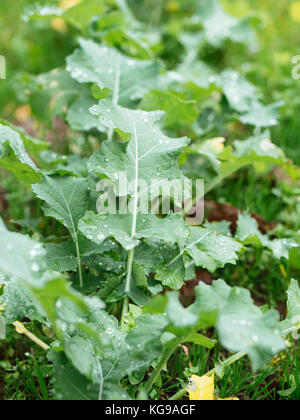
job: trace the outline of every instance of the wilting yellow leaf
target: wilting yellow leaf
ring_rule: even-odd
[[[210,401],[214,400],[214,375],[210,377],[208,376],[204,376],[200,377],[196,375],[193,375],[190,380],[188,388],[189,395],[189,399],[192,400],[202,400],[202,401],[206,400]]]
[[[295,1],[290,5],[289,10],[290,15],[293,21],[298,22],[300,22],[300,1]]]
[[[188,387],[189,399],[191,400],[206,401],[210,401],[215,400],[214,393],[214,375],[210,376],[204,376],[200,377],[194,374],[190,379]],[[217,398],[217,400],[224,401],[229,400],[238,401],[239,399],[235,397],[228,397],[230,398],[223,399]]]

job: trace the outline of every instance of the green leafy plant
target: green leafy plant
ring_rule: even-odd
[[[247,210],[239,214],[235,233],[222,223],[197,222],[195,227],[191,222],[191,209],[204,200],[191,190],[188,202],[178,203],[173,196],[171,210],[167,215],[140,212],[141,198],[145,196],[148,210],[152,199],[162,203],[164,192],[140,191],[141,181],[149,185],[154,178],[159,183],[178,179],[182,182],[204,178],[206,194],[211,193],[224,182],[251,166],[258,175],[266,174],[276,167],[288,176],[291,182],[299,181],[300,171],[271,140],[268,128],[277,124],[279,104],[265,105],[257,88],[242,75],[231,69],[221,71],[198,59],[202,41],[218,49],[227,41],[249,46],[256,40],[249,19],[235,19],[224,11],[218,1],[205,2],[181,18],[179,42],[184,55],[172,67],[162,59],[170,53],[162,40],[170,29],[168,25],[162,30],[138,20],[124,1],[88,0],[66,10],[48,5],[30,7],[25,14],[27,21],[61,18],[80,33],[79,46],[66,60],[66,68],[30,78],[27,100],[35,111],[34,102],[39,93],[47,110],[47,124],[59,117],[68,125],[69,137],[59,150],[51,150],[49,143],[30,137],[22,130],[4,121],[0,121],[0,167],[11,172],[27,189],[30,185],[34,199],[42,203],[43,220],[50,228],[33,229],[30,235],[8,230],[2,219],[0,226],[0,283],[4,288],[0,298],[3,305],[2,314],[8,325],[29,318],[52,330],[47,339],[49,346],[48,359],[54,366],[54,398],[87,400],[151,398],[153,389],[177,347],[189,342],[206,349],[213,349],[217,343],[233,354],[221,365],[225,367],[248,355],[254,370],[261,369],[277,354],[286,348],[286,339],[299,328],[299,287],[296,280],[292,281],[288,294],[288,316],[282,323],[277,310],[256,306],[247,289],[229,286],[223,279],[208,285],[201,282],[196,286],[194,303],[183,307],[178,291],[190,280],[195,280],[196,270],[205,269],[220,276],[220,270],[229,265],[236,265],[247,249],[265,248],[280,261],[289,259],[290,251],[299,247],[295,239],[261,232],[256,221]],[[98,182],[104,180],[113,187],[118,205],[114,213],[97,212]],[[245,139],[226,143],[224,138],[214,138],[224,127],[238,122],[244,129],[231,135],[244,138],[245,133],[252,133]],[[126,172],[128,184],[126,193],[117,186],[121,174]],[[125,215],[120,205],[124,200],[131,210]],[[199,30],[196,43],[191,41],[195,30]],[[188,388],[184,387],[174,399],[185,394]],[[178,206],[183,206],[183,212],[175,211]]]

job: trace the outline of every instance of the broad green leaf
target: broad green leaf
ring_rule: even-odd
[[[176,129],[193,124],[198,116],[199,112],[196,100],[187,100],[183,94],[169,90],[165,92],[162,92],[154,89],[144,96],[140,108],[146,111],[151,111],[158,110],[165,111],[166,115],[163,127]]]
[[[97,299],[87,298],[74,291],[63,277],[58,274],[47,271],[47,267],[45,259],[45,252],[41,244],[23,235],[7,231],[2,223],[1,228],[0,243],[2,251],[0,258],[0,271],[13,281],[22,280],[24,285],[29,288],[36,299],[31,302],[35,307],[35,300],[39,301],[39,306],[37,306],[37,312],[46,314],[48,319],[52,324],[60,340],[63,340],[65,329],[64,325],[68,322],[76,325],[84,331],[88,331],[91,336],[95,338],[96,334],[85,322],[83,315],[79,316],[80,312],[87,312],[103,306],[101,302]],[[62,314],[60,308],[64,309]],[[13,252],[15,248],[18,252]]]
[[[5,309],[4,313],[5,319],[8,324],[12,324],[13,322],[27,318],[41,322],[46,322],[46,315],[41,306],[34,296],[34,294],[25,286],[21,280],[12,278],[2,281],[0,279],[0,283],[4,288],[3,293],[0,298],[0,306],[4,305]]]
[[[69,73],[63,69],[56,69],[48,73],[44,73],[30,78],[30,83],[25,92],[29,91],[28,100],[32,108],[33,113],[39,117],[43,122],[48,121],[52,121],[57,115],[64,117],[70,106],[82,95],[87,95],[88,90],[83,87],[77,82],[71,78]]]
[[[48,268],[59,272],[72,271],[76,271],[77,267],[77,262],[76,251],[74,248],[75,246],[73,242],[68,242],[60,244],[47,244],[46,247],[47,255],[46,257]]]
[[[195,262],[196,266],[205,268],[213,273],[216,269],[224,267],[227,264],[235,264],[238,259],[238,253],[242,250],[243,246],[233,239],[227,236],[212,232],[210,230],[198,227],[190,227],[191,235],[187,241],[182,241],[180,245],[181,247],[181,253],[188,253]]]
[[[9,127],[14,131],[19,134],[24,144],[26,151],[31,155],[29,156],[33,156],[35,160],[39,161],[40,159],[40,154],[41,152],[49,150],[49,143],[38,139],[36,139],[30,136],[21,128],[16,127],[8,122],[9,121],[1,120],[0,118],[0,123],[1,125]]]
[[[242,351],[248,354],[252,363],[253,370],[256,370],[264,366],[272,357],[285,348],[285,344],[280,335],[279,326],[279,313],[273,309],[264,314],[259,308],[254,305],[249,292],[246,290],[236,288],[231,290],[230,294],[225,306],[221,310],[218,321],[217,327],[221,343],[226,348],[234,352],[238,352]]]
[[[110,129],[114,129],[126,139],[131,138],[127,144],[109,142],[105,142],[99,151],[94,154],[90,159],[88,164],[89,170],[100,174],[104,174],[116,182],[116,176],[121,172],[126,172],[129,185],[129,194],[135,195],[139,186],[140,180],[145,181],[149,189],[153,180],[176,179],[181,179],[182,177],[177,161],[182,148],[190,143],[187,138],[181,138],[177,139],[168,137],[163,133],[158,125],[162,118],[163,113],[159,112],[153,112],[133,111],[114,105],[108,100],[103,100],[96,106],[91,109],[92,115],[97,115],[100,119],[101,123]]]
[[[259,103],[255,104],[250,111],[240,116],[240,121],[246,124],[252,125],[256,127],[270,127],[278,125],[279,115],[279,111],[281,107],[284,103],[282,102],[272,104],[268,105],[264,105]]]
[[[110,237],[114,238],[128,251],[136,247],[139,243],[139,239],[147,238],[156,239],[172,243],[177,243],[183,238],[188,236],[189,232],[185,225],[181,215],[177,215],[171,214],[167,217],[162,219],[154,215],[145,215],[137,214],[135,234],[132,238],[132,214],[122,215],[117,214],[101,215],[97,215],[92,212],[87,212],[81,220],[79,224],[79,230],[90,240],[101,245],[104,240]]]
[[[232,237],[231,230],[230,231],[231,222],[224,220],[220,222],[210,222],[212,223],[206,222],[204,223],[204,227],[214,233],[217,233],[225,236]]]
[[[105,132],[105,129],[97,117],[92,115],[89,110],[96,102],[88,92],[84,93],[81,93],[79,98],[73,103],[68,112],[67,117],[67,121],[71,129],[77,131],[88,131],[94,128],[101,132]]]
[[[40,243],[33,241],[30,237],[16,233],[8,232],[0,218],[0,244],[1,248],[0,261],[0,272],[9,277],[12,277],[16,279],[25,279],[29,282],[34,282],[38,280],[46,267],[44,260],[45,251]]]
[[[41,183],[33,186],[33,189],[36,195],[42,200],[46,202],[44,209],[45,214],[50,217],[53,217],[59,221],[72,233],[73,237],[76,235],[79,221],[84,214],[87,208],[89,193],[86,179],[77,179],[70,177],[48,177],[43,178]]]
[[[100,46],[94,42],[89,40],[80,39],[79,41],[81,48],[76,50],[71,56],[67,58],[68,70],[73,78],[80,83],[95,83],[102,89],[106,88],[110,89],[114,96],[115,102],[123,106],[128,106],[132,105],[138,100],[149,90],[156,87],[157,79],[160,69],[160,65],[154,61],[150,61],[138,60],[126,57],[115,49],[110,47]]]
[[[25,136],[23,132],[9,125],[5,122],[0,122],[0,167],[1,167],[13,173],[21,181],[27,184],[29,184],[40,181],[41,176],[41,172],[37,167],[28,154],[24,144],[24,140],[26,141],[27,145],[35,141],[34,140]]]
[[[212,68],[202,61],[198,60],[193,60],[191,63],[187,56],[187,59],[177,67],[175,71],[168,72],[166,76],[162,75],[162,84],[163,88],[166,84],[170,89],[174,86],[178,86],[178,83],[186,85],[188,83],[192,83],[199,88],[203,90],[204,93],[210,93],[211,85],[215,84],[217,80],[217,74]]]
[[[46,247],[47,254],[46,257],[48,267],[53,270],[58,272],[73,271],[77,271],[77,263],[76,246],[73,241],[69,241],[59,244],[47,244]],[[99,245],[96,244],[83,237],[79,236],[78,240],[81,258],[87,257],[94,254],[102,254],[111,250],[115,246],[113,242],[108,240]]]
[[[67,177],[50,177],[48,176],[43,178],[40,184],[33,185],[33,190],[38,197],[46,202],[43,208],[45,215],[56,219],[64,225],[68,229],[71,234],[76,247],[77,262],[81,288],[83,285],[83,278],[80,247],[78,235],[78,225],[79,221],[84,214],[88,206],[89,195],[89,191],[86,179]]]
[[[227,69],[220,75],[218,79],[218,84],[222,87],[223,92],[232,108],[238,112],[243,113],[251,111],[253,105],[257,104],[261,98],[261,94],[258,90],[258,88],[251,83],[240,74],[233,70]]]
[[[242,115],[238,118],[245,124],[249,124],[258,127],[270,127],[278,124],[279,108],[284,104],[281,102],[269,105],[264,105],[260,102],[261,98],[261,94],[255,86],[244,78],[241,74],[233,70],[225,70],[218,78],[218,85],[220,85],[231,107]]]
[[[195,336],[200,330],[215,326],[217,321],[217,315],[218,313],[216,309],[210,310],[202,310],[202,307],[197,306],[197,308],[193,311],[193,307],[185,308],[180,304],[178,293],[174,292],[170,292],[165,295],[158,295],[145,305],[143,310],[147,313],[152,313],[155,317],[160,314],[164,316],[165,320],[164,319],[165,330],[175,336],[180,339],[180,342],[186,342]],[[208,340],[203,339],[203,343],[207,346]]]
[[[258,223],[249,213],[245,212],[240,214],[239,215],[237,225],[236,238],[238,239],[245,245],[263,246],[271,250],[275,257],[279,259],[284,258],[288,259],[290,250],[299,246],[294,241],[286,238],[273,240],[269,239],[268,235],[263,235],[259,230]]]
[[[287,316],[285,320],[281,322],[281,329],[283,334],[286,335],[293,330],[293,331],[297,331],[297,326],[300,330],[300,292],[299,283],[293,279],[287,293],[288,295],[288,301],[287,306],[288,312]]]
[[[66,21],[74,26],[83,32],[87,30],[89,25],[93,19],[97,16],[102,15],[105,10],[105,0],[85,0],[72,7],[67,9],[62,13],[61,17],[65,19]]]
[[[218,320],[216,325],[221,342],[224,347],[234,352],[244,351],[249,355],[254,371],[260,368],[267,362],[278,352],[284,349],[284,342],[280,336],[279,327],[279,315],[276,311],[272,310],[264,312],[254,304],[249,293],[246,289],[236,288],[231,288],[225,284],[223,280],[217,280],[212,286],[208,286],[203,283],[196,287],[196,302],[191,306],[190,310],[195,314],[200,308],[204,311],[219,311]]]
[[[220,47],[223,42],[228,39],[238,43],[253,44],[255,41],[255,35],[251,28],[247,19],[237,19],[228,14],[221,5],[219,0],[203,0],[197,6],[197,17],[199,17],[199,23],[203,24],[205,36],[208,42],[216,47]]]
[[[206,193],[220,184],[223,180],[239,170],[247,166],[260,164],[265,165],[267,170],[271,165],[281,167],[292,179],[300,179],[300,172],[299,168],[293,165],[285,156],[282,150],[270,141],[269,132],[263,132],[260,136],[251,137],[246,140],[234,142],[234,147],[228,146],[224,148],[221,144],[218,139],[213,139],[206,142],[197,149],[202,156],[206,156],[212,164],[213,168],[217,171],[218,175],[206,185]]]
[[[99,386],[93,384],[85,377],[78,372],[70,363],[63,353],[56,354],[54,351],[49,354],[49,360],[53,363],[54,369],[54,381],[55,395],[58,400],[82,401],[99,400]]]
[[[155,273],[155,278],[161,282],[164,287],[169,288],[175,290],[179,290],[184,284],[185,276],[186,272],[182,256],[181,258],[176,259],[173,263],[169,264],[156,265],[154,270],[156,274]],[[158,260],[157,262],[156,264],[158,264]]]

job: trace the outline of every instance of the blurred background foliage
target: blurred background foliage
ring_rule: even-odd
[[[273,138],[296,163],[300,164],[300,152],[297,135],[300,131],[300,120],[298,116],[300,109],[300,81],[292,78],[292,57],[300,54],[299,30],[300,26],[300,2],[291,0],[222,0],[223,5],[230,14],[237,17],[250,16],[252,26],[255,27],[258,41],[255,45],[247,47],[228,41],[219,49],[205,44],[200,53],[203,59],[219,69],[231,67],[242,73],[263,91],[266,103],[283,99],[286,103],[281,109],[281,124],[273,128]],[[72,52],[76,43],[77,30],[65,25],[57,19],[41,21],[32,21],[28,24],[22,17],[24,7],[35,4],[35,0],[0,0],[0,54],[7,58],[7,81],[0,80],[0,109],[2,117],[14,120],[20,106],[26,104],[27,98],[19,87],[28,83],[29,75],[43,73],[63,65],[66,56]],[[182,47],[176,38],[185,16],[190,16],[202,0],[129,0],[128,3],[138,19],[155,26],[163,32],[163,46],[156,46],[171,66],[179,61]],[[40,4],[49,4],[66,7],[78,2],[74,0],[41,0]],[[49,31],[49,25],[55,30]]]

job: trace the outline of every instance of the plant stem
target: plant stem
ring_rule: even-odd
[[[136,127],[134,122],[131,118],[129,113],[129,117],[132,122],[134,141],[135,139],[135,182],[133,204],[133,214],[131,232],[131,238],[135,240],[137,223],[138,203],[139,197],[138,192],[139,178],[138,180],[139,174],[139,158],[138,143]],[[131,287],[131,280],[133,267],[134,255],[134,248],[129,251],[128,255],[127,270],[127,274],[125,288],[126,297],[124,301],[121,319],[121,325],[124,325],[125,317],[128,312],[129,300],[129,294]]]
[[[16,330],[17,333],[23,335],[27,336],[28,338],[46,351],[50,350],[50,347],[45,343],[28,330],[21,322],[17,321],[12,324],[15,326]]]
[[[117,58],[115,72],[116,70],[115,77],[115,81],[113,95],[113,103],[114,105],[118,105],[119,98],[120,84],[121,71],[120,64],[120,57],[118,54]],[[108,141],[112,141],[113,137],[113,128],[110,128],[108,134]]]
[[[165,350],[158,364],[150,376],[144,388],[144,392],[148,395],[150,392],[153,385],[156,381],[160,374],[164,366],[165,366],[172,355],[182,341],[182,339],[175,339],[172,345],[168,346]]]
[[[226,172],[216,177],[213,182],[206,187],[205,190],[204,194],[206,195],[207,194],[220,184],[221,184],[224,179],[230,176],[237,171],[243,168],[244,167],[249,166],[249,163],[244,163],[242,164],[235,166],[237,167],[232,168]],[[184,208],[183,216],[186,217],[195,206],[199,200],[203,199],[204,197],[202,196],[200,197],[196,197],[190,205],[185,209]]]
[[[80,284],[80,288],[84,287],[83,286],[83,279],[82,268],[81,257],[80,252],[78,239],[77,232],[74,231],[74,235],[76,250],[78,265],[79,280]]]
[[[126,321],[126,317],[129,311],[129,298],[130,297],[126,296],[123,301],[123,303],[121,317],[120,321],[121,327],[124,326],[125,326]]]
[[[220,365],[222,367],[227,367],[231,365],[240,359],[246,356],[247,353],[243,352],[238,352],[240,353],[237,353],[223,361]],[[188,391],[188,387],[185,387],[170,398],[168,399],[171,400],[178,400],[184,396]],[[212,376],[215,372],[216,374],[216,368],[215,368],[205,374],[207,375],[205,376]]]

